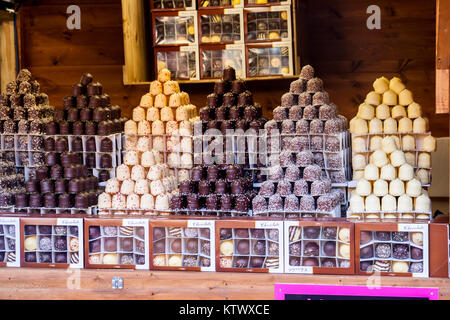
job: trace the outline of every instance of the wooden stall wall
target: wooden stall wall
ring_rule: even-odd
[[[367,8],[374,1],[362,0],[294,0],[301,11],[298,15],[301,38],[299,43],[301,64],[309,63],[316,68],[318,76],[324,79],[325,88],[330,94],[331,100],[339,106],[341,113],[350,118],[356,114],[357,106],[364,100],[365,94],[371,90],[373,80],[382,75],[387,77],[400,76],[415,96],[416,101],[422,105],[426,116],[430,118],[431,128],[435,136],[448,136],[448,115],[435,115],[435,23],[436,1],[404,0],[380,0],[376,3],[381,9],[381,30],[370,30],[366,28]],[[21,13],[21,66],[30,68],[41,83],[42,89],[48,93],[53,104],[59,107],[64,96],[70,93],[71,85],[77,82],[83,72],[91,72],[104,86],[105,92],[111,95],[112,102],[121,106],[125,115],[129,116],[133,107],[139,103],[140,98],[148,89],[147,85],[124,86],[122,70],[124,63],[122,32],[121,0],[75,1],[81,7],[81,30],[68,30],[66,26],[66,8],[74,2],[63,0],[32,0],[26,2]],[[251,81],[248,88],[254,92],[255,100],[263,104],[266,117],[271,117],[271,110],[278,105],[282,94],[288,90],[290,80]],[[204,106],[206,95],[214,89],[212,84],[183,84],[182,89],[190,93],[192,102],[199,107]]]

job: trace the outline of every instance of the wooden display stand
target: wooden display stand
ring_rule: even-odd
[[[274,300],[274,283],[281,283],[340,285],[368,285],[414,287],[428,287],[439,288],[439,299],[450,300],[450,279],[438,278],[423,279],[402,277],[383,277],[377,278],[365,276],[307,275],[301,275],[249,273],[238,273],[171,271],[106,270],[100,270],[9,268],[2,268],[0,272],[0,299],[84,299],[88,300],[99,299],[196,299],[203,300],[212,299],[223,300],[227,299],[232,300],[248,299],[261,300]],[[121,277],[123,281],[123,289],[112,289],[112,277]]]

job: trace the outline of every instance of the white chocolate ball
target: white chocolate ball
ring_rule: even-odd
[[[357,181],[364,178],[364,170],[357,170],[353,171],[353,173],[352,180]]]
[[[390,117],[390,110],[389,106],[388,106],[384,104],[381,104],[376,107],[376,118],[383,120],[384,120]]]
[[[373,118],[373,119],[369,121],[369,133],[376,134],[381,134],[383,131],[383,124],[381,120],[377,118]]]
[[[391,106],[397,105],[397,94],[391,90],[389,90],[383,93],[382,103],[386,105]]]
[[[353,129],[351,126],[350,129],[351,133],[358,134],[364,134],[368,133],[368,125],[366,120],[360,119],[359,118],[352,120],[353,122]]]
[[[414,167],[406,163],[404,163],[404,164],[400,166],[398,176],[400,180],[404,181],[408,181],[413,179],[414,177]]]
[[[395,150],[397,151],[392,152],[390,156],[390,160],[391,164],[395,167],[399,167],[405,163],[406,161],[404,154],[404,152],[400,150]]]
[[[396,197],[401,195],[405,193],[405,187],[404,182],[397,178],[390,182],[389,187],[389,194]]]
[[[407,116],[406,110],[403,106],[399,105],[397,105],[393,107],[391,111],[391,116],[392,118],[397,120]]]
[[[431,168],[431,156],[429,153],[423,152],[418,154],[418,167],[425,168]]]
[[[413,122],[413,128],[412,132],[415,133],[421,134],[422,133],[426,133],[427,131],[427,124],[424,118],[420,117],[417,117]]]
[[[423,194],[421,195],[415,199],[415,211],[420,212],[430,212],[431,208],[431,201],[428,195]]]
[[[364,103],[359,106],[357,116],[358,118],[366,120],[370,120],[374,118],[375,114],[375,110],[373,106],[372,106],[368,104]]]
[[[430,179],[429,170],[421,168],[416,173],[416,179],[418,179],[421,183],[422,184],[427,185],[425,184],[430,184]]]
[[[380,168],[384,166],[389,163],[389,161],[385,152],[381,150],[376,150],[376,151],[372,153],[371,158],[372,159],[371,163],[372,163],[378,167]]]
[[[414,119],[422,116],[422,110],[421,105],[415,102],[414,102],[409,105],[407,110],[408,112],[408,116],[410,119]]]
[[[398,128],[398,132],[401,133],[409,133],[413,131],[413,125],[412,120],[406,117],[404,117],[399,120]]]
[[[395,197],[389,194],[382,197],[381,210],[384,212],[393,212],[397,211],[397,202]]]
[[[352,158],[352,166],[353,170],[363,170],[365,167],[367,163],[366,162],[366,158],[364,155],[360,154],[355,154]]]
[[[413,202],[411,197],[405,194],[402,194],[398,199],[398,207],[397,205],[398,211],[408,212],[413,211]]]
[[[364,202],[364,198],[358,195],[355,195],[355,194],[351,196],[349,202],[349,207],[351,212],[363,212],[365,211]]]
[[[369,164],[365,167],[364,172],[364,178],[369,181],[374,181],[379,179],[379,168],[376,166],[372,164]]]
[[[390,90],[391,90],[397,94],[398,94],[406,88],[404,84],[402,83],[401,79],[397,78],[398,77],[393,77],[390,81],[389,86]]]
[[[391,181],[395,179],[396,177],[396,171],[394,167],[390,164],[387,164],[381,168],[381,171],[380,178],[387,181]]]
[[[385,77],[381,77],[376,79],[373,84],[374,91],[380,94],[383,94],[385,91],[389,90],[389,79],[388,81]]]
[[[386,134],[391,134],[396,133],[398,132],[397,127],[397,122],[396,120],[392,118],[387,118],[389,119],[384,120],[383,125],[383,132]]]
[[[370,138],[369,149],[370,151],[374,151],[382,148],[382,142],[383,138],[380,136],[373,136]]]
[[[368,93],[365,100],[365,103],[368,104],[375,106],[378,106],[381,102],[381,97],[380,93],[374,92],[376,91],[372,91]]]
[[[361,179],[357,181],[356,191],[358,195],[363,196],[367,196],[371,194],[371,183],[368,181],[364,179]]]
[[[365,138],[363,137],[354,137],[352,140],[352,151],[355,152],[363,152],[367,151],[367,142]]]
[[[428,152],[434,152],[436,149],[436,140],[433,136],[429,135],[430,136],[426,136],[423,141],[422,150]]]
[[[422,188],[422,184],[419,180],[415,179],[408,181],[406,187],[406,194],[412,197],[418,197],[421,193]]]
[[[415,150],[416,148],[416,144],[415,137],[411,135],[404,135],[402,138],[402,150],[407,151]]]
[[[380,179],[379,179],[375,181],[373,187],[373,194],[376,196],[382,197],[388,194],[389,188],[388,182],[384,180]]]
[[[411,152],[405,152],[405,156],[406,162],[407,163],[414,167],[416,162],[415,159],[416,161],[415,153]]]
[[[411,91],[407,89],[403,89],[399,94],[399,98],[398,96],[399,102],[399,104],[405,106],[412,104],[414,102],[413,95]]]
[[[369,195],[365,200],[365,210],[368,212],[377,212],[381,210],[380,200],[377,196],[373,195]]]
[[[387,136],[382,139],[382,149],[386,154],[390,154],[398,149],[396,142],[392,136]]]

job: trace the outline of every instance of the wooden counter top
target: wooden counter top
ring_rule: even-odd
[[[274,283],[292,283],[338,285],[362,285],[373,284],[373,279],[365,276],[307,275],[273,274],[228,273],[148,271],[126,270],[77,270],[55,269],[25,268],[1,268],[0,273],[0,299],[138,299],[199,299],[203,300],[212,299],[244,299],[267,300],[274,299]],[[432,278],[380,277],[379,286],[439,287],[440,299],[450,300],[450,279],[438,278]],[[124,289],[112,289],[112,277],[123,277]]]

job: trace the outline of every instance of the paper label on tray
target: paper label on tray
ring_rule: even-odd
[[[2,217],[4,218],[0,218],[0,223],[3,224],[14,224],[18,222],[18,218],[8,217]]]
[[[194,46],[180,46],[179,49],[180,52],[187,52],[196,51],[196,47]]]
[[[287,10],[288,8],[288,7],[280,5],[276,6],[274,6],[270,7],[270,11],[272,12],[279,11]],[[284,1],[280,2],[280,4],[285,4],[288,2],[282,2]]]
[[[209,221],[204,221],[198,220],[200,221],[192,220],[188,220],[188,228],[204,228],[213,226],[213,221],[207,220]]]
[[[421,231],[425,231],[428,225],[426,224],[398,224],[398,231],[407,232]]]
[[[313,267],[307,266],[297,266],[295,267],[287,267],[286,269],[286,273],[298,273],[309,274],[313,274]]]
[[[57,225],[66,226],[77,225],[79,224],[81,219],[71,218],[57,218],[57,222],[56,223]]]
[[[122,222],[122,226],[127,226],[131,227],[136,226],[145,226],[148,222],[148,220],[142,219],[123,219]]]
[[[226,46],[225,44],[225,49],[229,50],[233,50],[242,49],[242,45],[236,44],[227,44]]]
[[[272,47],[289,47],[290,44],[286,42],[274,42],[273,44],[272,42]]]
[[[236,8],[227,8],[229,9],[224,9],[224,13],[227,14],[238,14],[242,12],[242,9]]]
[[[279,228],[280,226],[280,221],[255,221],[255,228],[269,229],[274,228]]]
[[[192,11],[179,11],[178,14],[179,17],[191,17],[193,16]]]

